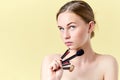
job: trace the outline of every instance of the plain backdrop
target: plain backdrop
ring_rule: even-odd
[[[40,76],[41,64],[44,57],[45,56],[51,54],[60,53],[62,54],[67,49],[63,43],[60,37],[56,22],[56,14],[59,9],[62,5],[71,0],[0,0],[0,80],[40,80]],[[92,46],[95,51],[102,54],[106,54],[114,56],[117,60],[119,65],[120,63],[120,57],[119,59],[120,53],[120,0],[84,0],[89,3],[93,9],[95,14],[97,25],[96,23],[95,36],[91,41],[92,41]]]

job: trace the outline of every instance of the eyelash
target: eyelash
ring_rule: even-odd
[[[59,30],[64,30],[64,28],[60,27]]]
[[[70,28],[74,29],[76,26],[70,26]]]
[[[73,25],[69,26],[69,30],[71,27],[73,29],[77,26],[71,26]],[[64,30],[64,28],[60,27],[59,30]]]

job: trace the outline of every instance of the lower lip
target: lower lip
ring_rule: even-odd
[[[71,46],[72,44],[72,42],[67,42],[69,43],[65,43],[67,47],[68,46]]]

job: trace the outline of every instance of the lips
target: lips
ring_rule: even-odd
[[[72,44],[72,42],[65,42],[66,46],[71,46]]]

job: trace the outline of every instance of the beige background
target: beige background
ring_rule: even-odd
[[[57,53],[62,53],[67,49],[62,42],[59,36],[59,32],[57,28],[55,16],[58,9],[66,2],[70,0],[17,0],[0,0],[0,80],[40,80],[40,68],[42,60],[45,55]],[[117,60],[120,65],[120,58],[119,60],[120,52],[120,0],[86,0],[92,7],[94,10],[96,18],[97,23],[96,28],[96,34],[94,38],[92,40],[92,45],[95,51],[104,54],[109,54],[114,56]]]

